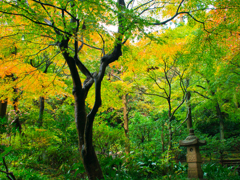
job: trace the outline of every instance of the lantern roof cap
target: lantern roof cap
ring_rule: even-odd
[[[189,130],[189,136],[186,136],[188,137],[184,140],[180,140],[179,142],[180,146],[201,146],[206,145],[206,140],[199,140],[199,138],[195,136],[194,131],[192,128],[190,129]]]

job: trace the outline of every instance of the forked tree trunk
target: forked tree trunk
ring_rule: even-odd
[[[92,148],[85,151],[83,147],[81,151],[82,153],[83,162],[87,175],[88,173],[88,179],[91,180],[99,180],[104,179],[104,177],[97,157],[94,149],[92,145]]]
[[[128,112],[129,114],[128,109],[128,98],[127,100],[128,94],[124,94],[122,97],[123,105],[124,122],[124,132],[126,139],[125,150],[126,154],[129,154],[130,152],[130,148],[129,133],[129,123]]]
[[[85,144],[88,144],[87,147],[88,145],[87,149],[84,145],[84,144],[80,144],[81,148],[80,149],[83,162],[89,180],[98,180],[104,179],[103,173],[94,149],[92,142],[92,126],[91,128],[91,135],[87,135],[88,137],[88,142],[86,143]]]
[[[70,36],[63,36],[61,42],[59,43],[59,47],[63,56],[67,63],[70,70],[73,84],[73,93],[75,101],[75,120],[78,136],[79,146],[79,150],[81,154],[83,164],[85,168],[89,180],[99,180],[104,179],[104,177],[98,160],[93,146],[93,139],[92,141],[93,133],[93,125],[94,119],[98,110],[102,103],[101,100],[101,83],[103,79],[107,66],[111,63],[119,59],[122,54],[122,49],[123,29],[123,18],[121,13],[119,13],[118,16],[119,29],[118,30],[119,35],[116,40],[114,47],[111,53],[105,55],[101,58],[99,71],[92,73],[88,70],[80,60],[78,56],[78,53],[83,45],[83,43],[79,50],[78,41],[80,41],[76,38],[74,41],[74,57],[68,52],[69,46]],[[89,90],[94,83],[95,85],[95,100],[94,105],[91,111],[87,116],[85,105],[85,101]],[[76,19],[71,19],[71,23],[73,23],[73,27],[77,24],[76,32],[74,33],[77,37],[77,32],[79,28],[79,23],[80,22],[76,23]],[[124,0],[118,0],[119,10],[125,8]],[[82,83],[78,70],[87,77],[83,83]],[[73,6],[74,2],[69,5]]]
[[[7,99],[2,101],[0,99],[0,118],[2,118],[6,117],[7,105]]]
[[[93,77],[91,80],[87,79],[87,82],[82,85],[78,71],[76,65],[76,60],[72,57],[71,57],[69,53],[64,50],[68,48],[68,43],[69,39],[65,39],[67,40],[63,41],[60,47],[63,55],[67,63],[70,70],[73,82],[73,93],[75,101],[75,120],[77,132],[78,133],[79,149],[84,167],[88,176],[89,180],[104,179],[103,174],[94,149],[92,142],[92,131],[94,118],[96,114],[97,110],[91,110],[95,112],[88,114],[87,116],[85,105],[85,100],[87,96],[88,91],[93,83],[95,81],[96,93],[99,93],[100,87],[97,81],[93,80]],[[97,98],[100,94],[96,94]],[[95,104],[94,107],[95,109]]]
[[[81,86],[81,83],[74,60],[71,57],[67,56],[65,58],[71,71],[71,73],[73,81],[73,93],[75,101],[75,121],[78,135],[79,145],[79,149],[82,159],[82,161],[89,179],[90,180],[104,179],[103,174],[94,149],[92,142],[92,132],[94,116],[92,117],[87,117],[87,114],[85,106],[85,97],[86,95],[84,91]]]

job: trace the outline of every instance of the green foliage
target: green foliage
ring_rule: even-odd
[[[0,39],[2,44],[0,57],[1,99],[19,96],[19,110],[14,112],[11,104],[8,118],[0,119],[1,147],[4,151],[0,157],[8,154],[9,166],[18,179],[86,179],[86,173],[82,164],[78,147],[78,139],[74,117],[74,100],[70,97],[72,82],[69,76],[70,72],[65,67],[66,63],[63,57],[55,57],[59,50],[60,42],[69,38],[68,48],[62,48],[63,54],[67,52],[71,58],[78,54],[80,60],[92,75],[100,70],[99,66],[105,53],[112,53],[116,43],[120,44],[126,40],[120,60],[112,64],[105,73],[107,77],[102,81],[102,109],[95,119],[93,133],[94,146],[106,179],[185,179],[187,168],[185,164],[175,163],[176,158],[185,157],[186,151],[178,146],[179,140],[185,139],[188,134],[185,121],[187,108],[185,104],[174,114],[174,118],[169,123],[169,116],[184,98],[185,79],[190,79],[188,90],[193,94],[190,100],[196,135],[201,139],[207,140],[207,145],[201,148],[203,157],[207,159],[232,158],[240,157],[238,153],[232,157],[230,150],[239,151],[239,121],[240,117],[239,70],[239,21],[237,17],[240,8],[236,0],[212,1],[214,0],[185,1],[181,4],[156,1],[128,1],[128,8],[124,8],[112,0],[74,1],[50,1],[46,4],[39,1],[17,1],[0,0],[0,25],[4,30],[1,34]],[[230,169],[213,164],[208,164],[203,166],[205,174],[208,179],[214,178],[223,179],[236,178]],[[131,101],[128,105],[129,115],[129,140],[124,135],[123,123],[122,102],[121,95],[129,94]],[[38,99],[40,95],[45,96],[45,107],[42,127],[37,127],[39,115]],[[175,17],[176,12],[188,12],[192,15],[181,13],[176,16],[182,18],[155,30],[151,25],[155,23],[159,24],[169,17]],[[14,131],[12,121],[18,115],[23,128],[23,134]],[[87,100],[87,112],[93,107],[95,90],[91,87]],[[39,79],[31,72],[37,72],[40,77],[45,69],[43,64],[50,60],[52,61],[47,75]],[[219,128],[220,116],[223,115],[225,139],[219,140]],[[19,82],[8,83],[5,77],[11,74],[17,75]],[[169,135],[168,126],[173,132],[172,149],[168,149]],[[120,33],[112,32],[106,26],[119,26]],[[87,82],[83,73],[78,86],[85,86]],[[126,142],[130,142],[130,154],[124,154]],[[19,86],[20,95],[11,95],[13,88]],[[75,40],[79,41],[80,51],[74,52]],[[31,67],[29,62],[35,64],[40,63],[38,69]],[[28,74],[34,77],[30,82]],[[215,109],[219,106],[220,113]],[[164,18],[158,20],[159,15]],[[76,65],[76,60],[71,63]],[[1,174],[1,179],[6,178]],[[204,32],[202,26],[204,21]]]
[[[25,124],[23,127],[24,136],[16,132],[16,135],[4,133],[1,134],[1,144],[12,147],[12,153],[7,157],[10,161],[9,166],[16,174],[17,179],[63,179],[73,179],[79,178],[79,174],[83,174],[84,169],[79,157],[77,135],[74,121],[72,116],[73,112],[73,106],[65,104],[55,108],[53,112],[49,110],[45,112],[43,127],[36,127],[33,122],[36,122],[38,117],[38,111],[32,107],[32,111],[30,113],[26,113],[26,109],[21,107],[23,114],[21,118]],[[0,175],[1,179],[4,175]]]
[[[8,128],[8,122],[6,117],[2,118],[0,118],[0,134],[6,133],[8,130],[7,126]]]
[[[116,154],[121,151],[123,150],[125,139],[122,127],[121,129],[120,129],[109,126],[108,123],[105,122],[101,120],[102,121],[95,121],[94,130],[94,135],[93,139],[95,147],[95,150],[100,154],[104,155],[108,157],[110,152],[112,153],[110,154]]]
[[[203,146],[202,148],[203,152],[202,153],[203,157],[208,158],[211,160],[218,159],[233,159],[239,156],[239,154],[235,152],[237,152],[239,148],[240,137],[234,137],[222,140],[219,140],[218,135],[216,136],[211,137],[207,137],[203,138],[207,141],[207,145]]]
[[[160,155],[161,153],[161,139],[160,141],[161,135],[161,123],[163,123],[159,120],[155,121],[153,118],[144,116],[139,112],[135,112],[135,116],[131,120],[131,122],[129,126],[130,135],[130,139],[133,144],[134,148],[136,152],[135,153],[139,155],[144,155],[149,157],[151,156],[156,157]]]
[[[207,163],[209,164],[204,164],[202,167],[204,173],[204,177],[210,180],[224,180],[228,179],[235,180],[239,179],[239,177],[236,171],[236,166],[235,168],[229,167],[223,167],[222,165],[214,163]]]
[[[94,143],[97,154],[106,179],[131,179],[135,180],[140,179],[187,179],[187,167],[186,163],[175,163],[175,158],[185,157],[186,153],[184,148],[179,149],[178,141],[185,139],[188,134],[184,126],[174,133],[173,140],[173,148],[168,154],[168,151],[162,152],[161,135],[162,126],[167,116],[165,112],[160,114],[152,112],[148,114],[137,111],[131,112],[130,116],[129,133],[131,145],[131,154],[124,154],[125,148],[125,138],[122,126],[102,120],[108,119],[121,118],[114,111],[101,113],[96,119],[94,129]],[[54,179],[85,179],[86,175],[83,165],[80,161],[77,145],[78,144],[76,136],[75,123],[72,116],[73,112],[73,106],[66,104],[55,107],[55,111],[49,111],[45,114],[46,120],[43,124],[43,128],[37,128],[26,124],[31,123],[24,114],[24,119],[25,125],[23,126],[24,136],[18,134],[9,136],[5,133],[1,134],[2,140],[2,144],[11,145],[12,149],[9,148],[10,154],[6,157],[10,170],[13,171],[18,179]],[[223,152],[223,158],[236,158],[238,154],[231,154],[230,150],[238,147],[239,138],[233,137],[220,142],[218,139],[218,133],[214,136],[204,135],[202,126],[196,125],[196,135],[201,139],[207,140],[207,145],[201,148],[202,157],[209,159],[211,154],[211,160],[219,159],[221,155],[220,151]],[[215,164],[211,166],[203,165],[204,172],[208,173],[208,177],[217,176],[236,178],[235,174],[229,169],[222,169]],[[33,109],[31,119],[36,122],[37,115],[33,115],[39,113]],[[169,137],[165,135],[169,132],[164,127],[164,139],[166,143]],[[5,179],[5,175],[1,173],[0,178]],[[22,108],[23,114],[25,113],[24,107]],[[173,124],[178,122],[176,118]],[[213,170],[214,173],[209,173]],[[231,129],[225,131],[231,131]]]
[[[105,175],[105,179],[111,179],[115,177],[116,180],[124,179],[128,179],[128,174],[126,173],[124,173],[124,166],[122,166],[123,164],[123,159],[122,159],[119,157],[112,158],[114,157],[112,156],[109,156],[105,157],[100,157],[100,161],[103,168],[103,171]]]
[[[12,146],[8,146],[10,147],[5,147],[3,151],[0,155],[1,160],[3,158],[1,157],[5,157],[8,153],[9,155],[9,153],[12,149]]]

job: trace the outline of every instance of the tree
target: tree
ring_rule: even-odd
[[[191,80],[191,87],[189,92],[199,95],[204,98],[207,103],[204,103],[205,109],[210,108],[213,112],[214,116],[211,117],[217,118],[219,122],[220,139],[224,139],[224,125],[230,115],[231,109],[237,111],[234,106],[232,93],[236,95],[239,75],[238,73],[239,69],[236,63],[236,59],[239,55],[236,50],[239,48],[239,36],[237,27],[240,21],[236,21],[236,16],[239,12],[239,8],[231,3],[227,3],[226,1],[221,1],[221,6],[223,7],[232,6],[232,10],[226,8],[225,12],[217,9],[214,13],[210,12],[206,14],[210,19],[206,26],[207,31],[198,30],[197,35],[193,40],[189,47],[190,51],[189,56],[185,56],[185,62],[188,61],[186,65],[191,68],[192,79]],[[228,109],[223,107],[228,106]]]
[[[138,35],[140,38],[144,35],[150,36],[143,30],[147,26],[156,26],[163,25],[171,21],[178,16],[183,14],[187,15],[194,20],[204,25],[203,19],[200,20],[196,19],[202,15],[205,9],[208,9],[208,2],[202,2],[176,1],[163,2],[154,0],[137,2],[130,0],[126,5],[124,0],[112,1],[101,1],[97,0],[87,1],[51,1],[45,2],[36,0],[22,1],[12,1],[2,0],[0,3],[0,13],[2,17],[1,21],[9,25],[13,16],[18,20],[14,22],[15,28],[14,32],[20,34],[29,39],[41,40],[42,37],[47,38],[50,43],[38,51],[40,52],[53,47],[58,47],[70,70],[73,84],[73,94],[75,101],[75,119],[79,143],[79,148],[84,166],[88,175],[89,179],[103,179],[103,175],[92,143],[92,130],[94,118],[101,104],[101,85],[107,66],[111,63],[119,59],[122,54],[122,46],[131,36],[134,38]],[[100,51],[100,64],[94,73],[91,73],[83,61],[79,58],[79,54],[85,45]],[[90,114],[86,113],[85,103],[89,90],[95,82],[95,102]],[[119,29],[111,38],[108,33],[104,28],[104,24],[116,25]],[[101,48],[94,46],[95,42],[91,38],[90,33],[101,36]],[[106,40],[114,38],[113,42],[105,46]],[[86,77],[83,82],[78,70]],[[156,15],[156,18],[148,16],[152,13]],[[165,18],[158,18],[161,14]],[[137,34],[133,33],[138,28]],[[108,53],[104,54],[107,49]]]
[[[3,100],[3,102],[1,99],[0,104],[0,118],[4,118],[6,116],[7,104],[7,100]]]
[[[14,29],[11,27],[2,27],[8,29],[5,35],[3,32],[0,40],[5,45],[1,49],[2,53],[0,59],[0,87],[1,85],[0,97],[1,101],[6,102],[2,104],[6,114],[7,99],[13,107],[15,114],[14,119],[11,124],[15,124],[16,128],[21,132],[21,124],[19,118],[19,98],[26,98],[30,99],[32,98],[36,98],[36,94],[41,95],[47,95],[59,94],[63,92],[64,83],[60,82],[60,78],[55,76],[60,73],[52,71],[52,78],[45,74],[47,69],[52,62],[51,61],[49,65],[49,58],[40,60],[41,58],[37,56],[33,59],[29,56],[25,56],[25,49],[30,47],[35,49],[28,44],[27,46],[25,42],[18,34],[13,35],[15,36],[8,35],[10,30],[10,34]],[[35,48],[39,48],[39,44],[34,44]],[[54,87],[53,82],[58,87],[56,88]],[[41,110],[40,114],[44,112]],[[44,66],[46,62],[46,68]],[[29,62],[26,61],[29,60]]]
[[[160,39],[142,41],[138,42],[138,49],[137,51],[139,58],[134,62],[140,66],[137,70],[133,70],[131,73],[135,81],[134,83],[139,93],[149,96],[148,99],[153,102],[153,106],[161,111],[166,110],[168,115],[166,121],[162,123],[162,131],[163,133],[166,124],[167,124],[169,133],[168,140],[168,149],[170,150],[172,146],[173,126],[174,128],[173,122],[175,118],[175,114],[178,110],[183,104],[186,98],[186,90],[187,86],[185,85],[184,78],[187,68],[183,67],[179,62],[186,50],[184,47],[188,41],[188,38],[191,37],[192,30],[188,27],[181,26],[173,30],[165,30],[165,34],[155,34],[155,37]],[[162,133],[162,147],[163,153],[166,149],[164,139],[164,134]],[[185,37],[187,33],[189,36]]]
[[[186,94],[186,98],[187,114],[186,116],[187,126],[188,131],[191,127],[192,129],[192,115],[191,100],[190,102],[191,98],[191,91],[187,91]],[[186,87],[190,86],[189,85],[189,81],[190,81],[188,77],[186,80]]]

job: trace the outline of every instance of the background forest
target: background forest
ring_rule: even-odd
[[[194,129],[196,136],[208,143],[200,148],[203,161],[202,167],[205,179],[239,179],[239,168],[219,165],[224,160],[239,160],[240,144],[240,55],[239,2],[234,0],[213,1],[209,0],[196,1],[172,0],[164,2],[157,0],[120,0],[116,1],[88,0],[77,1],[71,0],[46,1],[42,0],[13,1],[9,0],[1,0],[0,5],[0,133],[1,138],[0,149],[1,156],[0,169],[0,179],[35,180],[116,179],[120,180],[131,179],[187,179],[186,148],[179,146],[179,142],[188,136],[190,127]]]

